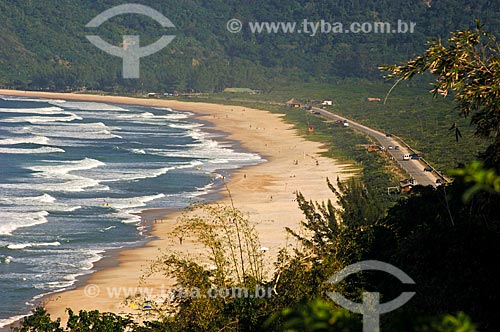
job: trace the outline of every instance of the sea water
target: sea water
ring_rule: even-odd
[[[107,250],[134,245],[146,239],[145,221],[138,215],[142,210],[156,208],[181,208],[200,200],[202,196],[217,188],[227,170],[262,162],[258,155],[236,150],[233,142],[225,141],[222,134],[207,131],[205,124],[193,118],[192,114],[171,109],[58,100],[45,100],[0,96],[0,327],[30,312],[42,296],[72,287],[79,276],[93,272],[95,262],[99,261]]]

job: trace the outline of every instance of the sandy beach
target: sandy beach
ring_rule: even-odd
[[[256,223],[262,246],[270,248],[266,254],[269,264],[273,262],[279,249],[292,241],[287,235],[285,227],[296,229],[303,218],[295,200],[295,191],[300,191],[309,199],[320,201],[333,197],[326,184],[327,177],[335,181],[338,175],[343,180],[353,173],[349,165],[343,165],[332,159],[321,156],[323,149],[321,144],[305,140],[291,125],[284,122],[280,116],[266,111],[235,106],[185,102],[161,99],[144,99],[127,97],[0,90],[1,95],[139,105],[159,107],[167,107],[180,111],[189,111],[194,113],[202,120],[212,123],[213,129],[228,133],[227,138],[239,142],[242,148],[259,154],[265,158],[267,162],[254,166],[243,168],[233,172],[227,184],[232,196],[235,206],[248,215],[252,223]],[[162,220],[153,224],[151,234],[157,238],[142,247],[123,250],[118,253],[116,262],[93,273],[84,284],[75,289],[55,294],[46,301],[46,307],[53,317],[66,317],[65,310],[69,307],[76,311],[83,309],[124,313],[134,309],[124,305],[125,294],[110,296],[109,290],[113,287],[134,288],[139,286],[139,280],[148,264],[161,253],[174,249],[192,253],[198,250],[194,244],[184,240],[181,245],[178,239],[169,238],[168,235],[175,225],[178,213],[163,215]],[[172,282],[159,276],[147,280],[141,287],[158,288],[170,286]],[[219,202],[228,203],[228,198],[225,194]]]

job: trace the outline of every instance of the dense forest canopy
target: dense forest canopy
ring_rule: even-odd
[[[113,18],[97,29],[84,28],[90,20],[108,8],[125,3],[117,0],[95,1],[49,0],[45,1],[17,0],[0,0],[0,7],[0,85],[21,88],[62,90],[84,87],[105,90],[143,90],[147,89],[217,91],[230,86],[244,86],[265,90],[289,80],[331,82],[348,77],[381,78],[376,66],[404,61],[425,49],[426,40],[444,37],[451,31],[470,27],[478,17],[488,31],[500,32],[499,2],[491,0],[468,1],[417,0],[407,1],[382,0],[346,1],[321,0],[267,1],[262,0],[244,1],[200,0],[178,1],[133,1],[154,8],[170,19],[176,28],[164,29],[152,19],[139,15],[124,15]],[[413,34],[318,34],[314,37],[306,34],[253,34],[248,27],[248,22],[302,22],[305,18],[309,21],[341,22],[346,25],[355,22],[388,22],[395,25],[398,20],[417,23]],[[84,36],[91,34],[99,35],[108,42],[119,45],[124,34],[136,34],[141,36],[141,46],[148,45],[165,33],[177,35],[174,41],[160,52],[141,60],[141,80],[122,80],[121,75],[122,60],[107,54],[93,46]],[[243,32],[232,34],[227,31],[226,22],[232,18],[239,18],[244,24]]]

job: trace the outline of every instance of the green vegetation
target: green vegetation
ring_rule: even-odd
[[[483,138],[492,139],[489,146],[483,157],[490,166],[495,166],[498,170],[500,163],[500,93],[498,88],[500,84],[500,62],[499,45],[493,35],[485,31],[478,20],[476,30],[457,31],[444,43],[440,41],[431,42],[425,54],[401,66],[389,66],[384,68],[390,72],[389,77],[408,80],[414,76],[428,71],[438,77],[432,87],[435,96],[441,91],[445,94],[453,91],[453,99],[456,104],[456,108],[459,114],[471,118],[471,122],[475,127],[475,135]],[[456,128],[457,138],[461,135],[458,126],[453,126]]]
[[[323,84],[315,83],[301,84],[295,83],[291,84],[285,89],[277,88],[271,92],[254,95],[239,95],[223,93],[212,93],[207,98],[198,100],[207,102],[236,104],[279,112],[286,113],[287,117],[292,123],[304,125],[312,121],[313,115],[296,115],[304,111],[291,110],[285,107],[278,107],[275,103],[284,103],[293,96],[303,102],[319,106],[320,101],[331,100],[335,103],[327,108],[333,112],[366,125],[372,128],[398,136],[432,163],[436,169],[444,171],[473,160],[486,148],[489,140],[474,136],[474,127],[470,125],[470,121],[457,113],[451,99],[440,96],[429,98],[431,87],[420,79],[416,82],[411,82],[407,84],[400,84],[388,95],[392,84],[362,80],[349,80],[334,84]],[[462,140],[456,141],[455,133],[449,130],[454,123],[461,128]],[[369,102],[366,98],[380,98],[381,102]],[[387,95],[387,103],[383,102]]]
[[[336,291],[356,302],[361,302],[363,292],[375,290],[381,294],[382,303],[392,299],[406,289],[371,270],[357,273],[337,284],[326,284],[328,278],[346,266],[364,260],[380,260],[397,266],[415,280],[415,297],[403,307],[382,317],[382,331],[477,331],[494,331],[498,323],[497,303],[500,286],[495,272],[500,256],[500,196],[498,192],[498,175],[500,171],[500,99],[498,95],[500,71],[499,44],[479,26],[476,30],[458,31],[446,42],[432,42],[425,54],[400,66],[385,67],[394,77],[404,80],[425,72],[431,72],[435,92],[442,90],[453,96],[459,114],[471,116],[476,136],[490,139],[480,161],[455,172],[458,176],[452,184],[435,188],[416,186],[410,195],[391,204],[383,199],[370,168],[364,167],[361,179],[352,179],[335,187],[328,183],[337,206],[330,202],[312,202],[299,193],[296,198],[304,215],[303,232],[289,232],[299,244],[292,252],[283,249],[278,257],[270,281],[264,277],[262,256],[258,254],[259,240],[243,214],[232,207],[207,207],[202,214],[181,219],[179,231],[191,235],[208,249],[205,261],[173,255],[162,257],[152,269],[175,277],[180,287],[247,287],[252,290],[259,286],[273,289],[273,296],[268,299],[253,298],[208,300],[204,299],[179,299],[172,312],[158,307],[159,320],[146,322],[141,328],[130,321],[110,314],[81,312],[76,316],[71,312],[69,331],[105,330],[166,331],[343,331],[359,330],[361,317],[345,312],[331,302],[324,302],[325,291]],[[407,96],[399,100],[396,94],[391,96],[388,104],[368,104],[363,98],[383,96],[347,93],[339,100],[342,90],[334,98],[339,112],[352,112],[352,116],[366,117],[366,123],[392,120],[398,107],[410,107],[406,114],[428,102],[418,95],[410,106],[401,102],[410,98],[413,87],[396,88]],[[367,142],[366,138],[303,112],[287,110],[287,120],[302,124],[299,128],[306,136],[306,126],[314,126],[316,131],[309,136],[322,141],[331,136],[329,147],[354,146]],[[25,319],[18,331],[63,331],[58,321],[53,322],[43,309],[37,309],[34,315]],[[365,161],[383,167],[378,155],[353,147],[347,156],[344,147],[344,157],[366,166]],[[442,100],[429,102],[426,107],[434,109],[429,122],[436,120],[436,131],[448,119],[440,114],[450,105]],[[471,10],[471,6],[459,2],[446,5],[449,12],[457,14],[455,20]],[[433,137],[423,122],[414,121],[419,142]],[[456,129],[460,124],[450,118],[454,124],[452,138],[459,137],[468,145],[476,145],[477,141]],[[383,128],[399,135],[399,125],[386,122]],[[299,3],[292,2],[282,6],[291,11],[304,9]],[[436,26],[438,17],[429,16],[430,26]],[[373,53],[365,53],[355,61],[367,60]],[[257,9],[267,14],[268,3]],[[351,3],[354,13],[361,7]],[[206,6],[219,6],[220,2],[212,2]],[[402,16],[408,12],[396,6]],[[374,110],[369,116],[360,111]],[[284,61],[296,61],[291,50],[291,58]],[[212,270],[206,260],[217,268]]]
[[[154,90],[203,91],[221,91],[227,87],[247,87],[271,92],[275,87],[286,87],[290,81],[307,82],[337,82],[341,79],[354,77],[380,79],[379,65],[403,61],[414,54],[422,52],[428,39],[443,37],[450,31],[467,28],[473,18],[481,18],[491,31],[498,32],[500,20],[498,16],[499,4],[488,0],[457,0],[450,3],[439,1],[416,1],[412,2],[368,0],[354,2],[293,0],[284,2],[254,1],[212,1],[198,0],[177,2],[144,0],[140,2],[158,10],[170,19],[177,28],[167,29],[166,34],[176,34],[175,40],[161,52],[141,60],[141,80],[122,80],[121,75],[121,59],[102,52],[87,41],[85,35],[97,34],[112,44],[120,45],[124,34],[141,36],[141,45],[148,45],[166,32],[153,20],[136,15],[126,15],[114,18],[97,29],[88,29],[84,26],[101,12],[124,2],[119,0],[99,1],[73,1],[69,0],[27,1],[4,0],[0,2],[0,13],[2,20],[0,31],[0,85],[19,88],[62,90],[85,87],[89,89],[126,92]],[[270,33],[252,34],[247,25],[242,33],[232,34],[227,31],[226,22],[233,17],[241,19],[244,23],[280,21],[301,23],[305,18],[309,21],[342,22],[347,27],[353,22],[387,22],[397,26],[397,20],[416,23],[415,33],[397,34],[318,34],[314,37],[303,34]]]
[[[329,150],[323,154],[329,157],[331,157],[351,163],[360,170],[360,178],[378,198],[378,202],[382,202],[386,209],[394,202],[394,197],[387,196],[387,187],[398,185],[399,178],[396,178],[395,174],[399,173],[396,165],[384,154],[372,153],[368,152],[366,146],[373,144],[373,140],[366,136],[352,129],[341,127],[334,123],[325,119],[300,110],[287,109],[286,112],[285,120],[295,124],[298,129],[307,139],[323,143]],[[309,126],[314,127],[314,132],[310,134],[308,130]]]
[[[383,331],[476,331],[469,317],[458,311],[464,309],[487,330],[496,317],[495,307],[489,302],[482,302],[496,277],[488,273],[495,262],[485,265],[485,259],[479,259],[477,248],[495,254],[499,234],[478,224],[480,217],[478,211],[462,204],[459,196],[451,192],[450,209],[458,214],[450,222],[447,209],[442,203],[443,191],[426,188],[418,189],[410,199],[401,201],[384,216],[369,207],[372,199],[357,179],[334,190],[340,208],[335,208],[330,202],[319,204],[308,201],[299,194],[298,201],[306,219],[303,224],[308,237],[292,233],[301,244],[291,253],[285,250],[281,252],[270,280],[262,279],[262,266],[256,259],[258,239],[243,214],[232,207],[219,206],[207,207],[198,215],[182,218],[177,232],[183,229],[183,235],[192,236],[208,249],[205,257],[184,257],[168,254],[157,261],[151,271],[177,277],[177,286],[189,290],[196,286],[204,292],[211,288],[248,287],[249,291],[261,287],[273,290],[271,298],[211,298],[178,296],[163,306],[154,306],[157,320],[149,320],[141,327],[129,320],[110,314],[83,311],[76,315],[70,312],[70,324],[64,331],[84,331],[96,328],[105,331],[187,331],[330,331],[360,331],[361,316],[348,313],[333,303],[323,300],[326,291],[334,291],[344,294],[356,302],[360,302],[362,292],[373,289],[381,292],[383,302],[400,294],[402,288],[391,280],[370,272],[359,273],[339,284],[329,285],[324,281],[346,265],[366,259],[377,259],[396,264],[416,280],[416,297],[398,311],[383,316],[382,327]],[[43,309],[37,309],[33,315],[25,319],[18,331],[63,331],[59,321],[52,321]],[[498,213],[497,202],[490,213]],[[444,312],[457,312],[450,316]],[[439,238],[448,233],[449,238]],[[217,268],[211,268],[210,264],[216,264]],[[440,280],[446,280],[445,288]]]
[[[495,14],[500,8],[488,0],[473,2],[462,0],[450,4],[439,1],[420,1],[410,4],[394,1],[365,1],[361,3],[330,1],[312,2],[296,1],[270,4],[261,0],[248,3],[197,0],[177,3],[150,1],[140,2],[164,13],[177,27],[166,32],[177,35],[175,41],[159,53],[141,60],[141,80],[125,80],[121,78],[121,59],[107,54],[94,47],[84,36],[94,33],[119,46],[123,34],[140,34],[143,46],[155,40],[164,33],[153,20],[136,15],[115,17],[96,31],[84,27],[91,19],[106,9],[122,3],[116,0],[106,2],[61,0],[38,2],[2,1],[0,7],[3,23],[0,29],[0,86],[25,89],[76,90],[84,87],[89,91],[105,91],[109,93],[135,93],[140,95],[150,91],[219,92],[228,87],[247,87],[260,90],[262,94],[240,97],[234,94],[212,93],[207,101],[228,98],[235,102],[255,101],[260,108],[267,102],[284,102],[293,96],[303,101],[327,99],[335,100],[333,111],[367,125],[402,137],[441,171],[472,160],[487,143],[472,136],[466,120],[459,118],[456,113],[445,111],[454,108],[450,102],[440,97],[433,100],[426,97],[427,87],[420,81],[397,87],[386,103],[365,101],[367,97],[384,98],[391,86],[382,82],[377,66],[398,62],[423,51],[427,40],[442,37],[450,31],[469,27],[473,18],[480,17],[490,31],[499,32],[500,20]],[[240,18],[245,23],[253,21],[281,21],[324,20],[329,22],[386,21],[395,24],[395,18],[418,23],[414,34],[319,34],[313,37],[302,34],[253,34],[248,31],[233,35],[226,30],[226,21],[233,17]],[[455,142],[447,130],[455,121],[462,129],[462,135],[474,141],[469,145],[465,141]]]
[[[391,161],[387,155],[368,152],[366,147],[375,143],[373,139],[351,128],[341,127],[331,121],[313,114],[308,111],[283,106],[279,103],[270,102],[266,101],[259,96],[251,96],[236,100],[227,98],[227,94],[210,94],[207,98],[189,99],[189,101],[202,102],[210,102],[222,104],[236,105],[267,110],[271,112],[284,115],[283,120],[294,125],[300,135],[309,140],[324,144],[327,149],[324,155],[353,165],[357,169],[362,180],[379,198],[386,208],[390,206],[395,202],[395,197],[387,196],[387,187],[398,185],[401,178],[405,176],[404,171],[400,170],[395,162]],[[310,132],[308,127],[313,127],[314,131]]]
[[[460,178],[467,184],[472,185],[472,187],[465,192],[463,197],[466,202],[470,201],[476,192],[484,191],[500,193],[500,177],[493,168],[487,169],[485,168],[483,163],[479,161],[475,161],[466,165],[462,168],[450,170],[449,175]]]

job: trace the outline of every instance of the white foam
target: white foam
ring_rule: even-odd
[[[52,203],[56,201],[57,200],[53,197],[47,194],[43,194],[43,195],[35,197],[31,197],[30,200],[41,201],[39,202],[48,203]]]
[[[67,288],[71,286],[75,283],[76,280],[66,280],[64,281],[55,281],[47,282],[43,283],[42,287],[44,288],[60,290]]]
[[[58,101],[49,101],[51,104],[69,109],[81,110],[88,111],[128,111],[121,107],[102,103],[92,102],[78,102],[68,101],[61,103]]]
[[[214,160],[210,160],[209,163],[214,164],[225,164],[230,163],[230,160],[226,159],[218,159]]]
[[[112,133],[113,130],[118,130],[121,128],[115,127],[109,127],[100,121],[96,123],[71,123],[49,124],[42,126],[36,126],[17,128],[10,128],[9,130],[13,133],[19,133],[24,134],[29,133],[33,135],[51,137],[62,138],[89,139],[100,140],[116,138],[121,138],[121,136]]]
[[[89,158],[83,158],[85,159],[74,161],[66,161],[62,162],[58,161],[56,162],[59,163],[63,163],[58,165],[34,166],[27,167],[25,168],[40,173],[35,173],[35,176],[39,177],[52,178],[56,177],[61,179],[61,176],[67,175],[71,172],[82,170],[87,170],[95,168],[106,165],[106,164],[97,160]],[[51,161],[44,161],[50,163],[56,163]],[[72,176],[68,179],[74,179]]]
[[[14,213],[35,212],[42,210],[52,212],[72,212],[83,207],[78,205],[74,206],[69,206],[65,204],[57,202],[55,198],[48,194],[44,194],[40,196],[30,197],[4,197],[0,198],[0,204],[6,204],[11,206],[3,207],[3,210]]]
[[[16,229],[34,226],[37,225],[46,223],[49,221],[45,218],[50,214],[46,211],[41,211],[39,212],[29,212],[24,213],[4,212],[0,214],[1,218],[0,225],[0,235],[11,235]]]
[[[142,212],[142,208],[147,206],[147,203],[166,197],[167,195],[160,193],[159,194],[133,197],[117,198],[110,197],[95,199],[79,199],[78,201],[83,205],[89,207],[93,207],[97,206],[107,208],[112,212],[112,216],[117,219],[126,224],[135,223],[139,223],[141,219],[140,213]],[[101,233],[114,228],[117,226],[112,226],[99,230]]]
[[[202,165],[203,163],[197,159],[186,164],[164,167],[156,169],[148,168],[142,168],[143,165],[125,164],[119,164],[115,163],[114,166],[116,168],[107,169],[106,173],[102,173],[101,177],[99,180],[100,183],[115,182],[121,182],[136,181],[151,178],[155,178],[165,174],[172,170],[183,169],[187,169]]]
[[[59,211],[64,212],[72,212],[82,208],[82,206],[71,206],[73,207],[68,207],[64,209],[60,209]]]
[[[38,178],[51,179],[59,181],[64,179],[64,182],[45,182],[41,184],[30,184],[36,188],[44,188],[41,190],[52,191],[75,192],[80,192],[86,189],[94,188],[94,190],[109,190],[109,187],[101,185],[101,181],[83,176],[72,174],[72,172],[83,171],[105,166],[106,164],[97,160],[89,158],[83,158],[85,159],[74,161],[43,161],[49,165],[33,166],[27,167],[25,168],[34,171],[33,176]],[[12,186],[18,189],[24,189],[24,184],[2,185],[0,183],[0,188],[3,186]]]
[[[168,124],[169,127],[179,129],[192,129],[200,127],[204,126],[202,125],[204,124],[196,123],[172,123]]]
[[[55,242],[37,243],[23,243],[11,244],[7,245],[7,248],[11,250],[19,250],[32,247],[39,247],[56,246],[60,246],[61,244],[60,242],[56,241]]]
[[[5,139],[1,139],[0,141],[0,145],[9,145],[26,144],[30,144],[45,145],[49,144],[49,138],[42,136],[30,136],[28,137],[11,138]]]
[[[180,150],[152,149],[146,151],[151,154],[170,157],[178,157],[198,159],[205,159],[214,164],[230,164],[234,167],[238,167],[243,162],[255,162],[263,160],[259,155],[253,153],[237,152],[230,148],[223,147],[221,144],[214,140],[203,139],[200,143],[190,144],[186,145],[189,149]]]
[[[63,110],[62,108],[56,107],[47,107],[43,108],[0,108],[0,113],[26,113],[31,114],[52,115],[63,114],[67,115],[72,114]]]
[[[120,168],[112,170],[108,170],[105,174],[101,174],[104,178],[99,181],[104,183],[109,182],[125,182],[134,181],[151,178],[155,178],[165,174],[170,171],[175,169],[177,167],[166,167],[157,169],[137,168],[129,168],[128,170],[124,164],[124,168]]]
[[[33,171],[33,177],[38,178],[48,179],[49,181],[30,183],[20,183],[0,184],[0,188],[10,189],[31,190],[36,190],[48,192],[60,191],[61,192],[80,192],[86,190],[109,190],[109,187],[101,185],[100,181],[82,176],[71,174],[71,172],[87,170],[103,166],[106,164],[97,160],[89,158],[75,161],[43,161],[49,165],[30,166],[25,168]],[[76,209],[74,206],[69,209]]]
[[[16,123],[27,122],[33,124],[45,124],[55,122],[70,122],[76,120],[82,120],[83,118],[79,116],[75,115],[77,114],[68,113],[68,115],[67,116],[59,117],[53,117],[55,116],[47,117],[40,116],[26,117],[15,117],[6,119],[2,119],[1,122],[12,123]]]
[[[69,263],[65,265],[70,267],[72,272],[62,273],[54,269],[53,259],[50,260],[49,268],[45,270],[42,270],[37,279],[43,281],[32,285],[37,289],[48,291],[33,297],[26,305],[31,305],[38,300],[48,295],[60,292],[74,285],[78,277],[91,273],[95,263],[103,257],[104,250],[86,249],[78,249],[76,250],[67,250],[63,252],[64,256],[63,257],[69,261],[78,261],[77,265],[71,264]],[[43,264],[44,260],[32,259],[28,263],[38,266],[42,266],[39,264]],[[37,252],[56,252],[51,250],[42,249]],[[81,260],[83,256],[85,259]]]
[[[185,119],[189,116],[187,114],[177,113],[168,114],[160,115],[156,115],[150,112],[143,112],[144,113],[118,115],[118,118],[127,119],[137,119],[158,120],[176,120]]]
[[[102,229],[100,229],[100,232],[104,232],[109,230],[114,229],[117,227],[115,226],[110,226]]]
[[[193,113],[173,113],[169,114],[161,116],[162,118],[172,120],[179,120],[188,118]]]
[[[196,197],[208,194],[213,189],[214,185],[214,183],[213,182],[201,187],[197,187],[195,192],[193,192],[191,196],[194,197]]]
[[[73,179],[66,179],[62,182],[27,183],[5,184],[0,184],[0,188],[3,189],[29,190],[34,191],[59,192],[76,192],[91,191],[107,191],[111,188],[105,185],[101,185],[99,181],[83,177],[77,176],[73,176]],[[64,211],[73,211],[81,207],[72,207]]]
[[[1,197],[0,199],[0,203],[13,204],[21,204],[37,202],[44,203],[53,203],[57,200],[56,199],[50,195],[46,194],[41,195],[33,197]]]
[[[24,315],[19,315],[4,319],[0,319],[0,328],[2,328],[9,325],[17,322],[18,321],[19,321],[25,317],[29,316],[28,315],[28,314]]]
[[[59,103],[63,103],[66,101],[64,100],[51,99],[39,98],[37,99],[25,97],[15,96],[2,96],[3,99],[9,101],[21,101],[40,102]]]
[[[153,195],[143,196],[128,198],[109,198],[105,199],[106,205],[112,208],[117,209],[127,209],[146,206],[146,203],[166,196],[162,192],[161,194]]]
[[[95,263],[102,259],[103,255],[102,254],[106,251],[102,250],[88,250],[84,253],[88,253],[92,256],[80,263],[80,268],[87,271],[92,269],[94,267],[94,263]]]
[[[182,116],[190,117],[194,115],[194,113],[187,111],[174,111],[173,109],[166,107],[153,107],[154,109],[164,111]]]
[[[120,219],[122,223],[127,224],[135,224],[140,223],[142,219],[140,215],[141,211],[135,210],[129,210],[127,211],[119,212],[114,214],[116,217]]]
[[[136,117],[143,118],[153,118],[156,116],[153,113],[149,112],[143,112],[145,113],[136,114],[126,115],[122,115],[118,117],[123,118],[132,118]]]
[[[146,154],[145,150],[143,149],[131,149],[131,153],[132,152],[136,154]]]
[[[10,264],[12,262],[13,258],[12,256],[8,256],[0,255],[0,265],[1,263],[6,264]]]
[[[41,147],[39,148],[32,149],[12,148],[0,148],[0,154],[38,154],[57,153],[63,153],[66,151],[60,148],[50,147]]]

